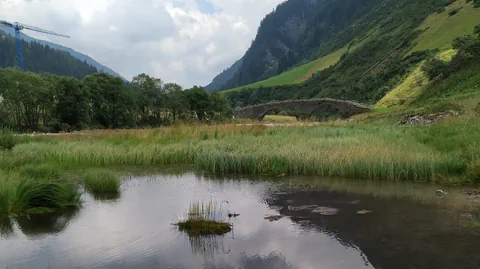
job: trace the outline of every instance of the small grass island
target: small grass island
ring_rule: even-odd
[[[216,202],[211,201],[205,203],[197,202],[191,203],[188,211],[187,216],[184,221],[181,221],[176,224],[181,232],[185,232],[190,236],[215,235],[222,235],[227,233],[231,231],[232,229],[230,224],[219,220],[219,217],[222,216],[222,211],[221,207]]]

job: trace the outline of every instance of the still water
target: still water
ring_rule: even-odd
[[[363,184],[315,179],[295,178],[221,178],[189,173],[180,175],[163,175],[128,178],[122,186],[121,197],[97,199],[85,193],[83,207],[77,210],[48,215],[0,221],[0,268],[146,268],[233,268],[260,269],[278,268],[321,269],[395,268],[404,269],[480,268],[480,229],[472,227],[469,209],[476,201],[462,201],[461,195],[454,194],[441,198],[435,196],[435,188],[401,184]],[[192,238],[179,232],[172,224],[182,218],[192,201],[207,201],[212,200],[221,203],[225,212],[239,213],[240,217],[228,219],[233,225],[233,231],[223,236]],[[322,215],[318,208],[335,209],[335,215]],[[280,215],[284,217],[277,221],[265,220],[268,215]],[[360,210],[372,211],[363,215],[357,214]]]

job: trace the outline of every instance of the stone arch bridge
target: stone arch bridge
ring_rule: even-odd
[[[372,111],[369,107],[356,102],[327,98],[318,98],[320,99],[291,100],[261,104],[247,107],[234,111],[234,118],[250,118],[260,120],[262,120],[269,112],[281,110],[288,111],[297,117],[297,119],[305,119],[310,117],[323,105],[328,104],[333,106],[343,113],[343,117],[348,117],[365,112]]]

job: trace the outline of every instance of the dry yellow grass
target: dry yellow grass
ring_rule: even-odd
[[[408,105],[418,97],[429,83],[429,79],[423,74],[422,68],[425,62],[423,61],[416,66],[405,78],[400,84],[385,95],[381,100],[376,103],[375,108],[385,108],[403,105]],[[449,49],[439,54],[439,57],[443,60],[450,61],[455,54],[455,50]]]

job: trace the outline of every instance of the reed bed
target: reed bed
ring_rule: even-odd
[[[104,169],[95,169],[87,172],[84,176],[84,181],[85,189],[95,195],[108,194],[120,194],[120,188],[121,182],[120,178],[118,174],[110,170]]]
[[[73,168],[77,166],[100,167],[119,165],[125,166],[189,164],[208,171],[220,173],[265,174],[271,175],[290,174],[369,179],[432,181],[465,176],[467,171],[478,173],[476,167],[480,154],[480,146],[473,144],[473,138],[480,133],[465,125],[462,134],[465,139],[456,141],[447,147],[437,144],[446,142],[451,130],[434,127],[419,127],[405,128],[382,125],[354,125],[341,127],[321,126],[284,127],[242,126],[228,124],[207,126],[178,126],[149,130],[130,130],[93,132],[93,136],[88,131],[84,138],[80,134],[51,137],[16,145],[11,152],[0,152],[0,169],[13,170],[20,166],[30,165],[51,164]],[[473,175],[464,180],[472,180]]]

